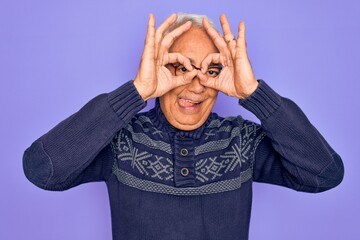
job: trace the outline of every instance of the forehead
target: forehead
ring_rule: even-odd
[[[169,52],[176,52],[180,53],[186,57],[190,58],[196,63],[201,63],[204,58],[209,54],[214,53],[218,53],[218,50],[214,44],[211,39],[205,31],[196,27],[192,27],[191,29],[184,33],[179,37],[175,41],[169,50]]]

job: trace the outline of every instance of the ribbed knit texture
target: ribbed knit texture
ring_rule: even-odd
[[[132,81],[129,81],[122,86],[118,88],[112,92],[108,94],[108,99],[115,112],[118,114],[119,118],[123,120],[124,122],[128,122],[134,115],[146,106],[146,102],[144,102],[134,85]]]
[[[297,105],[291,101],[278,95],[264,82],[260,80],[258,89],[247,99],[240,101],[241,105],[253,112],[261,121],[261,126],[238,117],[223,118],[211,112],[204,125],[193,131],[182,131],[171,126],[163,114],[157,100],[155,108],[147,112],[137,114],[146,104],[141,98],[133,84],[129,81],[111,93],[98,96],[92,100],[81,109],[34,142],[24,153],[23,164],[25,173],[29,180],[39,187],[50,190],[64,190],[86,182],[95,181],[105,181],[109,192],[114,240],[167,240],[171,239],[222,240],[248,239],[252,197],[252,182],[257,181],[285,186],[299,191],[318,192],[332,188],[339,184],[343,177],[343,165],[341,159],[312,125]]]
[[[239,104],[254,114],[261,120],[265,119],[268,117],[280,106],[281,102],[281,97],[268,86],[263,80],[258,80],[259,84],[258,88],[252,95],[245,99],[241,100],[240,98],[239,103]]]

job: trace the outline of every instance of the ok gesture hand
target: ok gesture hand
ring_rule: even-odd
[[[134,84],[141,96],[145,101],[149,99],[161,96],[172,89],[190,82],[197,75],[198,71],[192,67],[190,60],[179,53],[169,53],[168,51],[171,46],[178,37],[191,28],[191,22],[187,22],[173,30],[166,35],[164,34],[169,27],[175,22],[177,18],[176,14],[173,14],[169,17],[155,30],[155,15],[150,14],[147,31],[146,40],[138,72],[134,80]],[[174,76],[165,66],[172,63],[180,63],[187,69],[187,73],[180,76]]]
[[[238,28],[238,39],[235,39],[234,35],[231,30],[227,19],[224,14],[221,14],[220,20],[224,36],[218,33],[210,24],[206,18],[203,19],[203,26],[220,52],[218,53],[211,54],[204,59],[201,66],[202,72],[198,74],[200,81],[202,85],[216,89],[226,94],[226,95],[235,97],[241,99],[243,99],[251,95],[256,89],[258,85],[251,66],[247,53],[245,35],[245,26],[244,22],[240,22]],[[222,71],[216,78],[210,77],[204,74],[211,63],[219,64],[218,63],[223,65]]]

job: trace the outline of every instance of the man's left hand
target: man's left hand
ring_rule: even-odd
[[[240,22],[238,26],[238,36],[237,40],[232,32],[226,16],[222,13],[220,20],[224,36],[218,33],[211,25],[205,17],[203,20],[203,26],[211,38],[218,49],[219,53],[211,54],[204,59],[201,65],[201,72],[197,73],[202,85],[216,89],[224,93],[229,96],[235,97],[240,99],[244,99],[251,95],[256,90],[258,83],[255,77],[247,54],[245,34],[245,26],[244,22]],[[211,63],[222,64],[223,67],[221,72],[216,78],[208,77],[205,73]]]

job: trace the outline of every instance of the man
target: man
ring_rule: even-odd
[[[220,18],[224,35],[219,34],[206,17],[186,14],[171,15],[155,30],[155,17],[151,14],[149,19],[145,45],[139,69],[134,81],[129,81],[111,93],[98,96],[92,100],[79,111],[62,122],[49,132],[34,142],[25,152],[23,161],[25,174],[35,185],[48,190],[64,190],[86,182],[95,181],[105,181],[109,191],[114,239],[223,239],[248,239],[253,181],[282,185],[299,191],[320,192],[334,187],[340,183],[343,177],[343,165],[340,158],[313,126],[295,103],[278,95],[262,80],[256,80],[247,55],[245,37],[245,26],[243,22],[239,24],[237,40],[232,32],[224,14]],[[255,114],[261,120],[261,126],[238,117],[223,118],[211,112],[216,100],[218,91],[239,99],[241,105]],[[138,113],[146,104],[146,100],[157,98],[155,108],[146,113]]]

